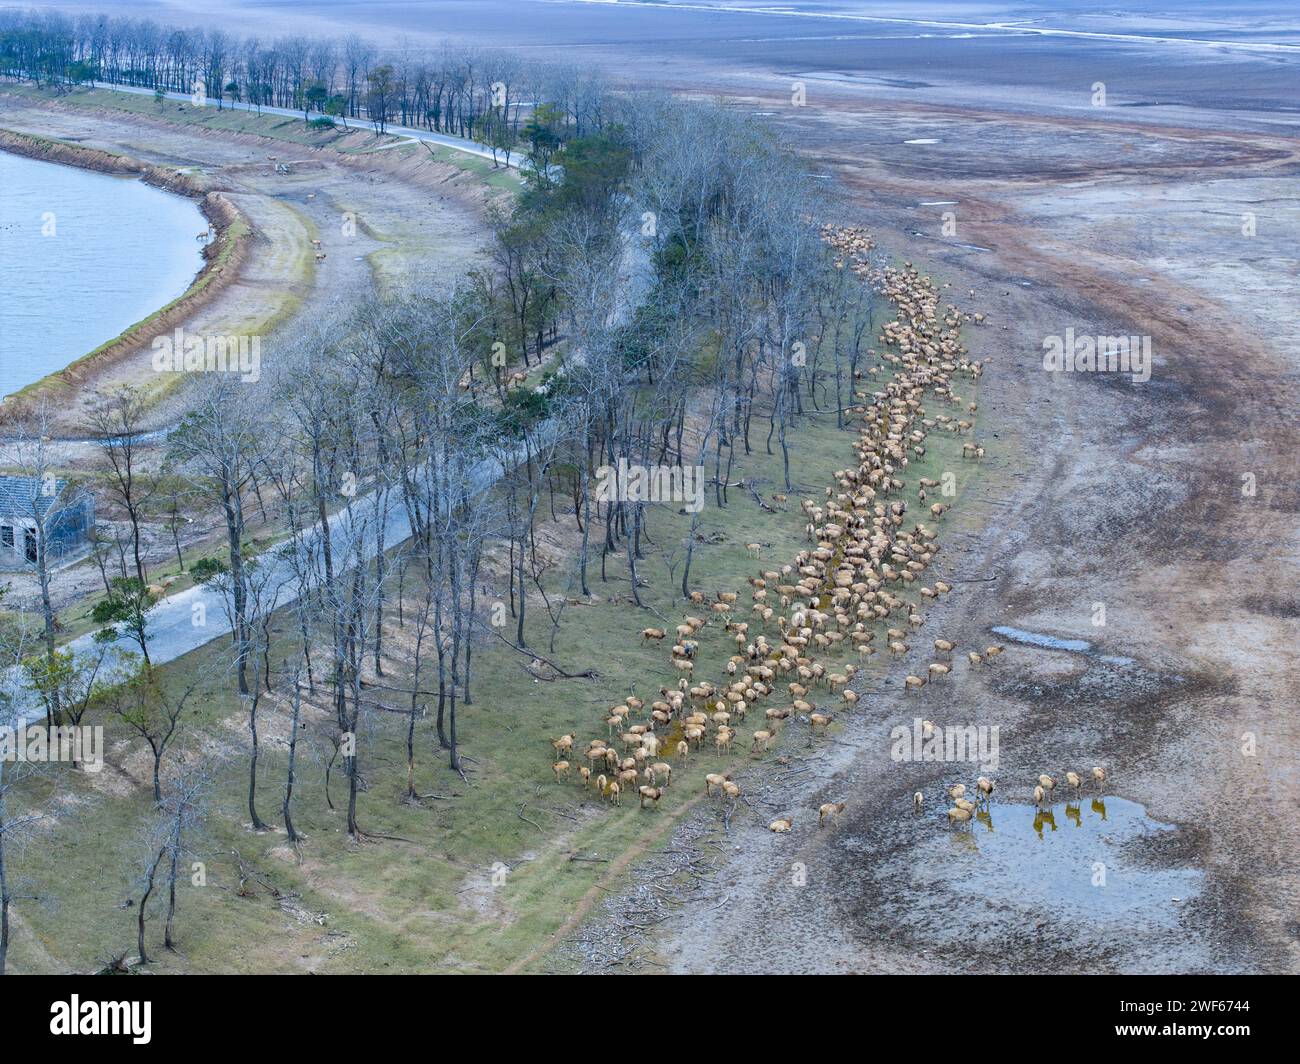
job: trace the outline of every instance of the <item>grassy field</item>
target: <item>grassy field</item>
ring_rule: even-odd
[[[656,808],[640,811],[633,799],[614,809],[575,782],[554,782],[548,738],[574,730],[581,741],[604,734],[606,709],[634,691],[651,700],[660,685],[676,682],[666,645],[642,645],[640,628],[665,623],[632,605],[621,559],[611,559],[607,584],[594,569],[591,587],[600,604],[568,606],[552,657],[572,672],[594,667],[600,678],[542,682],[524,669],[529,659],[493,640],[475,651],[474,705],[462,707],[458,730],[470,765],[468,784],[447,768],[427,718],[417,725],[417,791],[446,797],[413,806],[401,802],[405,779],[404,717],[376,710],[363,725],[360,762],[369,786],[360,796],[360,824],[373,838],[356,845],[345,834],[346,781],[336,769],[331,790],[338,812],[327,808],[323,786],[326,713],[313,708],[301,747],[294,820],[307,839],[294,851],[281,832],[257,834],[247,829],[247,729],[228,677],[211,681],[186,711],[181,747],[223,757],[204,838],[194,843],[207,872],[203,887],[181,878],[177,954],[161,950],[161,920],[152,921],[149,939],[157,971],[500,971],[540,950],[586,899],[615,888],[627,870],[618,858],[662,842],[676,816],[701,797],[703,773],[743,762],[746,739],[735,755],[719,756],[707,747],[675,767],[674,784]],[[143,844],[136,838],[150,811],[148,752],[115,721],[106,720],[110,764],[97,776],[63,770],[43,781],[32,799],[62,816],[13,862],[37,899],[18,902],[19,923],[11,957],[16,970],[93,969],[111,955],[132,950]],[[852,432],[834,428],[834,415],[812,415],[799,427],[789,511],[768,513],[744,489],[732,489],[726,511],[705,506],[692,584],[704,590],[745,589],[744,577],[787,561],[806,544],[797,499],[821,496],[834,471],[851,461]],[[662,552],[680,548],[690,518],[661,505],[649,513],[650,549],[641,567],[646,601],[673,624],[683,612]],[[278,822],[285,766],[286,692],[280,689],[264,709],[259,811],[267,822]],[[960,440],[935,436],[923,463],[909,467],[909,479],[956,471],[959,498],[975,466],[959,460]],[[732,479],[749,478],[765,498],[781,490],[779,456],[765,456],[757,424],[754,455],[738,458]],[[223,672],[229,649],[220,641],[160,670],[170,686],[197,672]],[[703,632],[696,679],[718,678],[732,646],[719,624]],[[549,624],[535,601],[529,639],[545,649]],[[577,593],[562,565],[548,584],[551,594]],[[806,727],[791,722],[782,743],[807,742]],[[391,651],[411,636],[392,617]],[[542,538],[555,532],[544,500]],[[764,544],[760,562],[745,550],[747,541]],[[402,687],[399,665],[392,661],[388,683]],[[573,519],[557,509],[566,543]],[[292,640],[292,624],[281,622],[281,638]],[[540,951],[531,966],[547,967]],[[248,888],[238,893],[242,867]]]

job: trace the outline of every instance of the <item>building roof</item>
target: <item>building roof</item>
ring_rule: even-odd
[[[43,515],[65,490],[68,482],[62,479],[55,479],[53,493],[42,491],[42,479],[34,477],[0,475],[0,517],[20,517],[31,518],[38,513]],[[63,499],[64,505],[71,500]]]

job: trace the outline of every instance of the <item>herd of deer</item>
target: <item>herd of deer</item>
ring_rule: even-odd
[[[954,805],[947,812],[948,821],[951,826],[970,822],[982,804],[987,806],[997,785],[996,781],[980,776],[976,782],[974,802],[966,797],[968,790],[964,784],[959,783],[947,788],[946,793]],[[1040,810],[1045,800],[1050,803],[1056,784],[1055,778],[1046,774],[1039,774],[1033,793],[1035,808]],[[1086,778],[1073,771],[1067,771],[1064,775],[1066,783],[1073,791],[1077,799],[1086,783]],[[1100,791],[1107,778],[1105,768],[1095,765],[1088,776]],[[914,808],[919,812],[923,807],[925,798],[921,791],[916,791],[913,797]],[[934,727],[933,722],[923,721],[923,730],[932,734]]]
[[[673,631],[670,661],[678,679],[647,707],[642,699],[630,696],[606,714],[607,738],[592,738],[580,755],[579,780],[614,805],[635,792],[642,808],[659,801],[673,774],[665,754],[684,762],[708,740],[723,755],[742,739],[735,726],[763,706],[761,725],[749,736],[749,755],[762,757],[786,719],[806,720],[812,734],[826,733],[835,715],[817,696],[823,691],[849,711],[860,696],[848,686],[857,669],[849,663],[834,671],[819,659],[852,647],[862,661],[875,654],[876,624],[885,624],[890,655],[907,653],[909,636],[925,618],[900,592],[916,589],[920,602],[932,601],[952,590],[946,582],[922,580],[941,549],[935,532],[923,522],[907,520],[904,473],[909,462],[923,458],[928,433],[968,434],[973,423],[944,409],[974,414],[977,406],[956,393],[957,382],[978,380],[986,363],[970,359],[959,335],[962,325],[975,320],[952,305],[940,308],[940,288],[910,265],[877,268],[867,261],[873,242],[861,229],[826,226],[822,236],[838,255],[834,263],[873,283],[893,303],[898,315],[882,329],[880,363],[857,375],[851,416],[858,428],[855,466],[836,472],[823,500],[806,499],[801,503],[809,545],[788,564],[750,577],[750,620],[740,620],[741,598],[735,591],[690,594],[691,611]],[[701,631],[716,621],[729,634],[734,650],[717,680],[697,681]],[[954,643],[936,638],[934,648],[949,659],[930,664],[925,676],[906,676],[905,691],[949,675]],[[728,771],[707,773],[703,793],[738,801],[743,793]],[[557,782],[569,776],[577,738],[571,733],[553,741]],[[968,820],[974,807],[958,784],[950,822]],[[835,821],[846,805],[839,801],[818,807],[818,825]],[[972,667],[992,661],[1004,648],[994,645],[967,655]],[[661,642],[671,634],[660,627],[641,630],[642,643]],[[916,496],[922,506],[939,482],[921,477]],[[792,831],[794,817],[784,816],[768,824],[774,834]],[[767,706],[782,683],[790,696],[789,705]],[[975,789],[981,801],[991,796],[995,783],[981,778]],[[949,504],[934,502],[928,510],[934,522],[942,521]],[[963,456],[982,458],[983,446],[966,442]],[[890,372],[875,391],[862,390],[887,367]],[[762,545],[750,543],[746,550],[759,557]]]

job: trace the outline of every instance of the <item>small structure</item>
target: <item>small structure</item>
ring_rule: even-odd
[[[36,567],[42,537],[45,543],[48,563],[53,566],[69,562],[85,553],[89,548],[95,523],[94,498],[89,492],[71,489],[67,481],[51,477],[43,478],[0,475],[0,570],[21,570]]]

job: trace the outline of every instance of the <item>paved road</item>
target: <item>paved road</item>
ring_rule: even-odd
[[[149,613],[148,644],[151,661],[157,666],[172,661],[214,640],[231,635],[232,628],[225,596],[218,586],[198,585],[162,598]],[[362,535],[364,556],[373,559],[378,547],[376,527],[381,505],[377,492],[359,496],[329,519],[330,539],[335,558],[341,562],[354,557],[354,538]],[[293,557],[274,549],[263,557],[269,566],[265,576],[266,595],[273,608],[283,608],[296,602],[301,592]],[[384,547],[389,550],[408,540],[412,533],[408,514],[397,487],[390,491],[384,523]],[[16,669],[8,671],[4,685],[15,698],[11,709],[17,717],[33,720],[44,714],[34,694],[26,689]],[[468,480],[475,497],[489,489],[505,472],[501,460],[486,457],[471,468]],[[86,657],[95,651],[93,632],[66,643],[62,648]],[[112,646],[138,654],[138,643],[123,633]],[[322,531],[318,523],[310,535],[315,538],[303,551],[308,554],[320,555],[315,549]],[[507,459],[511,461],[523,461],[523,451]],[[543,424],[542,433],[554,433],[554,427]]]

